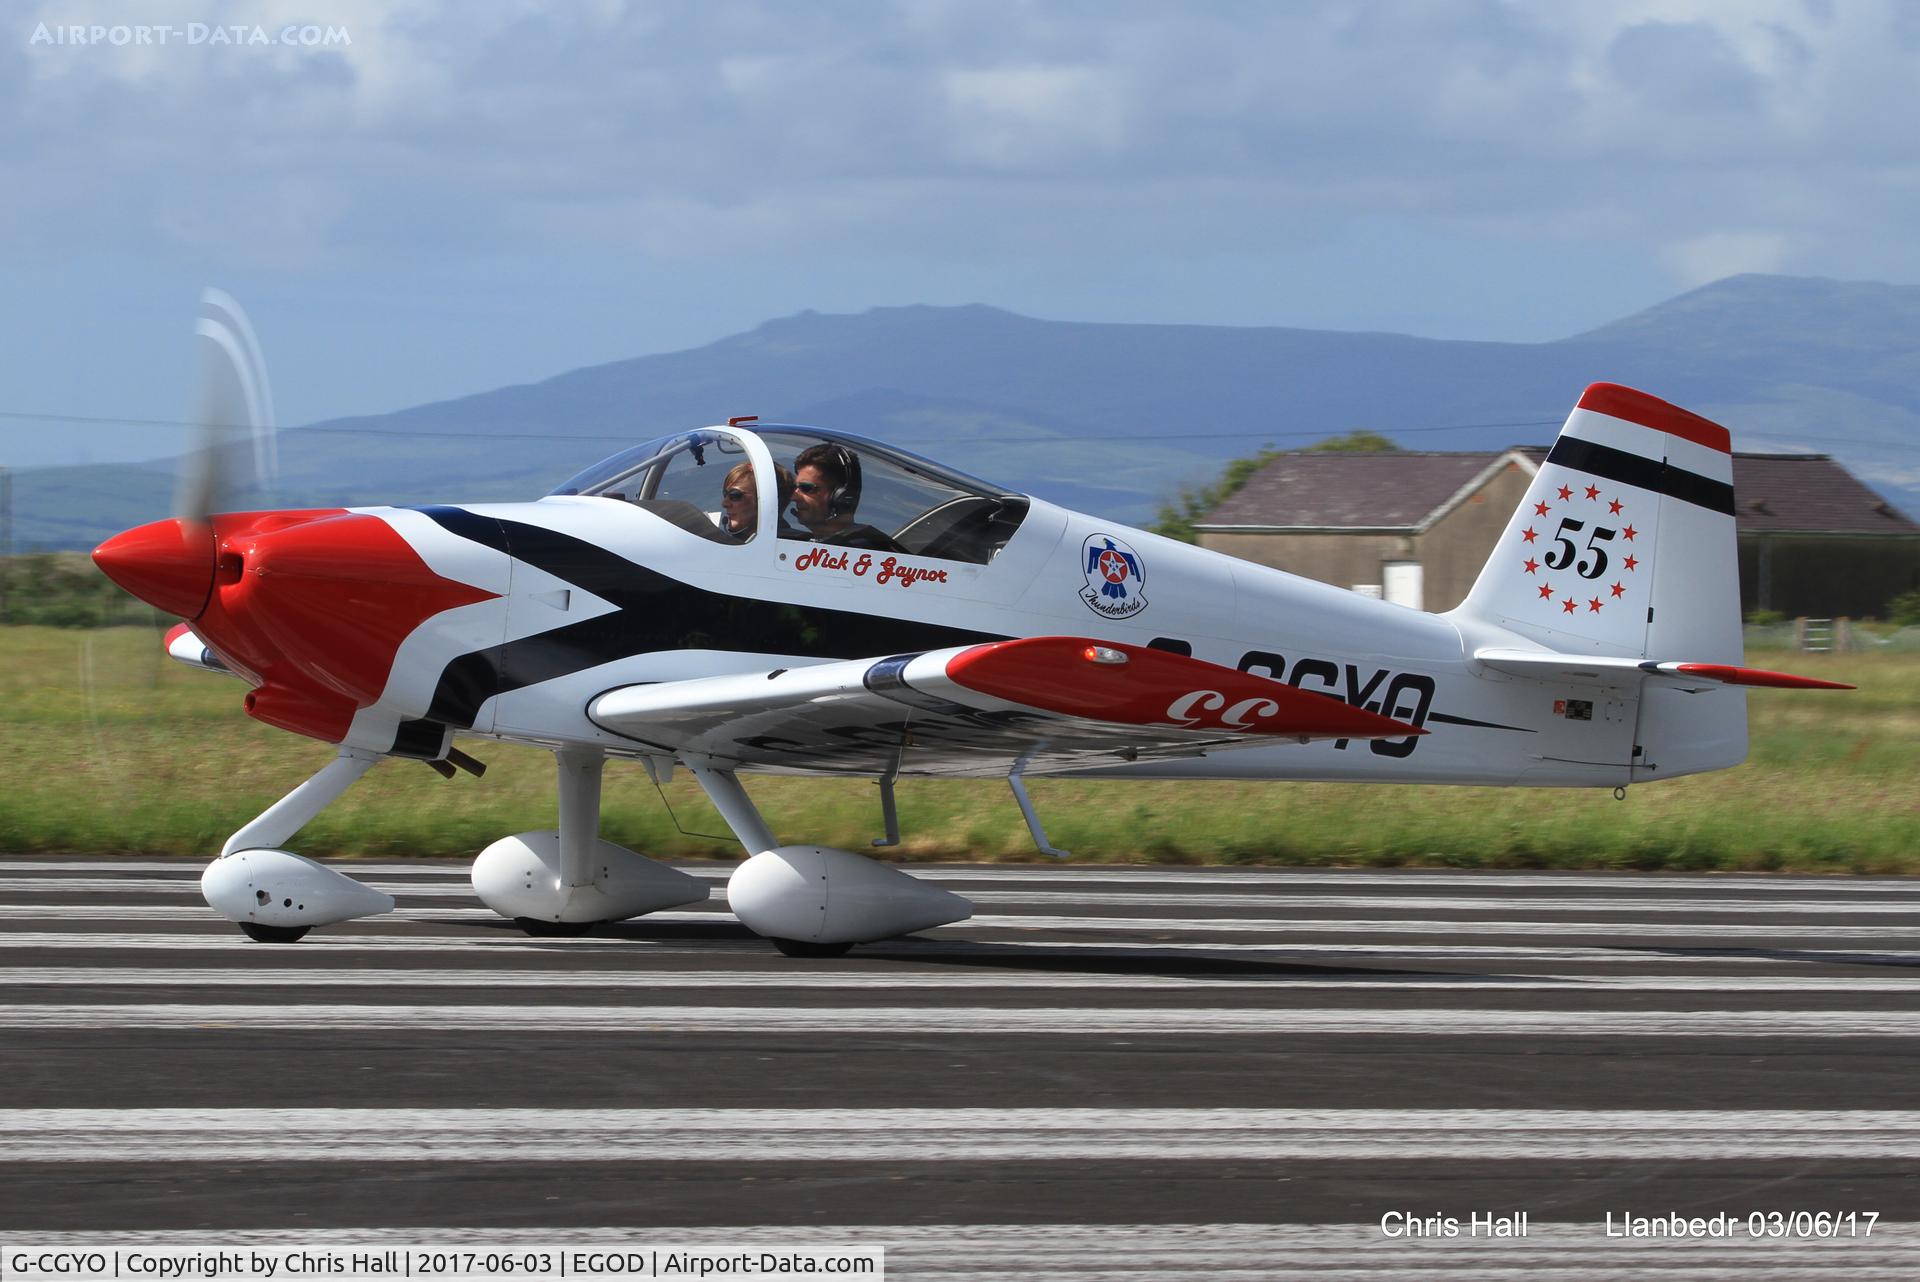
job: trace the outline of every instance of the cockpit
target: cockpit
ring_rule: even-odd
[[[626,450],[574,476],[551,494],[590,496],[631,503],[698,536],[722,544],[748,544],[765,535],[979,564],[989,563],[1019,527],[1029,508],[1029,499],[894,447],[848,434],[813,428],[784,426],[707,428],[667,436]]]

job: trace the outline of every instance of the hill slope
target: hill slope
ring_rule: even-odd
[[[643,438],[737,414],[827,425],[889,440],[1040,496],[1125,519],[1143,519],[1182,482],[1210,478],[1224,462],[1269,442],[1294,446],[1358,428],[1375,429],[1418,449],[1487,449],[1548,441],[1584,385],[1602,379],[1636,385],[1728,424],[1740,449],[1830,451],[1909,512],[1920,508],[1920,288],[1743,275],[1713,284],[1586,334],[1545,344],[1478,343],[1299,329],[1100,324],[1035,320],[984,306],[883,308],[856,315],[797,314],[700,348],[582,368],[546,380],[367,418],[337,420],[283,433],[281,482],[260,504],[462,501],[537,496],[596,459]],[[117,529],[164,513],[169,487],[155,465],[26,470],[16,484],[17,546],[84,547]]]

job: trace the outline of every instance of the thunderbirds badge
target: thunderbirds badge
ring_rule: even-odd
[[[1149,604],[1143,594],[1144,576],[1142,559],[1130,546],[1104,534],[1094,534],[1085,541],[1081,558],[1086,585],[1079,593],[1081,600],[1095,613],[1108,618],[1126,618],[1138,613]]]

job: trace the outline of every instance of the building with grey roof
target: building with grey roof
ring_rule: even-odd
[[[1202,546],[1423,609],[1449,610],[1464,598],[1546,454],[1544,447],[1517,447],[1498,453],[1370,453],[1306,452],[1282,454],[1194,526]],[[1743,611],[1777,610],[1792,617],[1882,616],[1891,597],[1920,587],[1920,527],[1825,454],[1734,454],[1733,466]]]

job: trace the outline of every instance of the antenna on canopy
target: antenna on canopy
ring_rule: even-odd
[[[759,415],[747,415],[731,417],[726,421],[729,427],[736,427],[757,422]]]

